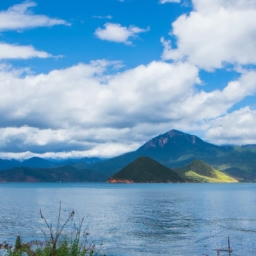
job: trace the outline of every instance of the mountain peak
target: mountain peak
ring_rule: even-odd
[[[169,145],[172,144],[184,143],[187,144],[196,144],[197,141],[203,141],[197,137],[198,136],[187,134],[186,133],[173,129],[168,132],[158,136],[152,139],[142,146],[141,148],[147,149],[148,148],[164,148]]]
[[[206,175],[210,177],[215,177],[214,170],[211,166],[199,159],[196,159],[192,161],[188,166],[189,170],[191,170],[197,172],[197,173],[202,175]]]
[[[204,156],[208,157],[211,156],[216,156],[221,153],[225,149],[223,149],[218,146],[209,143],[202,140],[198,137],[194,135],[191,135],[174,129],[167,132],[152,139],[139,148],[136,152],[142,155],[146,155],[155,159],[157,159],[163,162],[167,162],[179,160],[184,160],[188,159],[201,158],[205,159]]]
[[[171,130],[165,134],[169,134],[171,136],[179,135],[183,135],[187,134],[178,130],[173,129]]]

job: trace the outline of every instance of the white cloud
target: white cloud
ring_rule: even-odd
[[[161,108],[166,108],[164,104],[170,104],[183,95],[184,91],[188,93],[198,79],[197,74],[198,70],[194,67],[185,63],[179,63],[172,65],[161,62],[153,62],[146,66],[142,65],[130,70],[112,76],[104,75],[104,71],[110,63],[106,61],[97,61],[87,65],[81,64],[62,70],[54,70],[48,74],[44,74],[22,78],[16,76],[11,72],[2,71],[0,74],[0,88],[3,93],[0,96],[0,113],[4,114],[4,118],[9,124],[16,120],[23,120],[24,124],[30,125],[34,122],[43,123],[44,126],[51,125],[58,127],[66,127],[80,125],[87,127],[94,125],[99,125],[106,126],[111,125],[115,126],[123,124],[129,126],[136,122],[136,118],[142,118],[146,121],[152,120],[165,119],[166,113],[159,112]],[[148,117],[148,110],[152,115]],[[180,74],[177,78],[177,73]]]
[[[197,68],[189,63],[174,63],[154,62],[118,73],[108,72],[113,64],[115,69],[118,63],[101,60],[85,64],[81,64],[61,70],[54,70],[48,74],[30,75],[20,75],[23,71],[8,69],[2,65],[0,69],[0,113],[1,117],[0,140],[0,152],[14,152],[17,156],[22,152],[30,151],[38,154],[55,151],[57,156],[69,155],[73,157],[83,155],[111,156],[135,149],[147,140],[156,135],[174,128],[184,130],[206,130],[213,127],[213,119],[217,120],[228,113],[229,109],[247,96],[256,94],[256,72],[252,71],[243,73],[239,79],[231,82],[222,90],[215,90],[210,92],[198,91],[194,85],[200,82]]]
[[[145,29],[140,28],[135,26],[128,26],[130,27],[121,26],[120,24],[112,23],[106,23],[103,28],[99,28],[95,31],[95,35],[100,39],[119,43],[132,44],[131,40],[129,39],[138,37],[139,32],[140,33],[149,31],[149,28]]]
[[[25,1],[25,2],[13,6],[8,9],[8,10],[0,12],[0,31],[16,30],[21,29],[25,29],[29,28],[45,26],[48,27],[56,25],[70,25],[64,20],[54,18],[50,18],[44,15],[37,15],[30,11],[30,8],[36,6],[36,3],[32,1]]]
[[[105,16],[101,16],[97,15],[98,16],[93,16],[93,18],[102,19],[111,19],[114,18],[110,15]]]
[[[208,70],[222,67],[227,63],[238,65],[256,64],[256,54],[255,56],[256,46],[255,42],[256,36],[256,0],[247,1],[237,0],[214,0],[210,1],[200,0],[193,0],[194,10],[188,15],[181,15],[172,25],[173,29],[171,35],[176,37],[177,41],[177,49],[170,42],[162,40],[164,47],[162,58],[166,60],[171,59],[175,60],[186,59],[191,63],[196,65],[201,68]]]
[[[1,124],[5,131],[1,130],[0,151],[5,152],[11,151],[15,152],[30,151],[37,152],[46,151],[67,151],[71,150],[93,152],[98,155],[123,153],[121,149],[128,151],[138,146],[147,139],[141,129],[145,130],[143,124],[150,124],[153,130],[157,129],[154,123],[166,123],[171,117],[169,112],[171,103],[177,101],[185,92],[189,91],[198,80],[196,68],[188,64],[181,63],[173,65],[161,62],[153,62],[146,66],[142,65],[130,70],[110,76],[108,72],[104,74],[105,68],[113,64],[103,60],[93,62],[89,65],[81,64],[62,70],[55,70],[47,74],[19,76],[20,71],[0,69],[0,104]],[[103,150],[111,146],[111,150]],[[147,134],[152,134],[149,128]],[[180,74],[178,79],[176,73]],[[115,68],[117,63],[113,63]]]
[[[183,103],[180,110],[177,114],[177,116],[183,113],[184,117],[182,118],[187,118],[192,124],[193,120],[195,121],[210,120],[214,118],[217,118],[222,115],[227,113],[228,110],[247,96],[251,96],[256,94],[256,71],[252,71],[243,74],[238,80],[229,82],[227,86],[222,90],[215,90],[210,92],[206,92],[202,91],[192,95],[186,98]],[[196,117],[192,116],[196,114]]]
[[[248,1],[240,0],[215,0],[211,1],[199,0],[193,0],[194,9],[202,13],[214,13],[220,9],[223,8],[236,11],[240,9],[241,10],[248,10],[256,7],[256,1],[254,0],[246,0]]]
[[[13,45],[5,43],[1,43],[0,41],[0,60],[3,59],[25,59],[37,57],[38,58],[47,58],[52,57],[52,55],[47,53],[47,52],[35,50],[33,46],[25,46]]]
[[[121,129],[101,128],[97,130],[97,136],[95,136],[95,131],[92,129],[70,128],[72,129],[42,129],[26,126],[21,127],[14,127],[0,128],[0,148],[1,146],[0,158],[13,158],[21,159],[28,158],[32,156],[37,156],[50,158],[51,157],[60,158],[93,156],[106,157],[111,157],[118,154],[126,152],[128,150],[135,150],[139,145],[131,142],[123,136],[125,131]],[[114,133],[121,141],[114,140],[116,141],[106,142],[105,136],[109,136],[113,137]],[[19,144],[13,150],[12,145]],[[29,147],[33,152],[27,150]],[[7,152],[11,150],[15,152]]]
[[[160,3],[162,4],[169,3],[180,3],[180,0],[160,0],[159,4]]]
[[[209,129],[206,134],[206,138],[219,144],[236,144],[234,145],[243,144],[256,144],[256,132],[255,128],[256,124],[256,110],[251,110],[248,106],[241,109],[228,114],[222,117],[217,118],[217,119],[212,121]]]

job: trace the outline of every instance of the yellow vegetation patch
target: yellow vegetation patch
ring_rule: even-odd
[[[207,176],[200,175],[193,171],[189,171],[185,173],[185,177],[192,180],[196,182],[200,182],[225,183],[234,183],[239,181],[219,171],[215,170],[214,171],[215,175],[216,178],[207,177]]]

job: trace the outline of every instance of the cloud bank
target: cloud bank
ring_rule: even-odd
[[[207,92],[196,89],[200,86],[199,71],[193,64],[179,62],[170,64],[163,62],[152,62],[147,65],[141,65],[129,70],[109,75],[109,71],[116,63],[100,60],[85,64],[79,64],[63,70],[54,70],[47,74],[21,76],[18,70],[1,68],[0,77],[0,106],[1,124],[0,151],[5,152],[16,152],[17,156],[26,151],[34,152],[39,154],[47,152],[53,154],[61,156],[68,154],[73,157],[83,152],[83,155],[113,156],[120,153],[135,149],[160,131],[166,131],[172,128],[180,129],[203,130],[210,129],[207,138],[213,139],[220,121],[230,116],[228,110],[245,97],[256,93],[256,72],[252,71],[243,73],[238,80],[228,83],[224,89]],[[248,125],[254,127],[255,123],[253,119]],[[254,113],[254,111],[247,108],[247,113]],[[233,126],[229,119],[226,123]],[[236,121],[244,116],[240,115]]]

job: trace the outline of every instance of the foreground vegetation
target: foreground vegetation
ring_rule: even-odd
[[[0,245],[0,256],[7,256],[97,256],[102,255],[96,247],[95,243],[89,243],[87,238],[89,234],[86,231],[82,232],[82,227],[84,219],[82,219],[77,227],[73,226],[72,230],[68,236],[63,234],[64,229],[67,225],[69,223],[73,222],[73,218],[75,213],[74,211],[71,212],[65,222],[61,225],[60,219],[61,215],[61,203],[59,209],[57,225],[56,229],[54,230],[51,224],[50,225],[43,215],[40,209],[40,214],[46,226],[46,231],[40,229],[45,237],[45,241],[37,241],[25,242],[23,243],[20,236],[17,236],[16,241],[14,247],[6,242]]]

